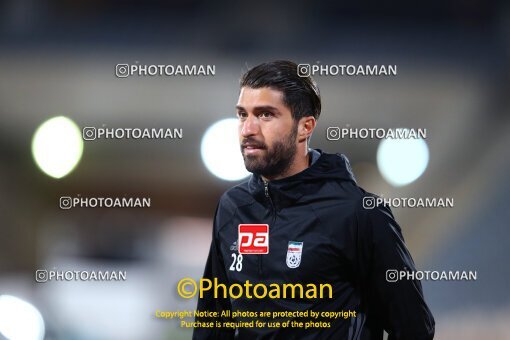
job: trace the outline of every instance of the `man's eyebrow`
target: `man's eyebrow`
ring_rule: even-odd
[[[270,111],[279,112],[279,110],[275,107],[268,105],[264,105],[262,106],[257,106],[253,108],[253,111],[262,111],[266,110]],[[239,110],[245,110],[245,108],[239,105],[236,105],[236,109]]]

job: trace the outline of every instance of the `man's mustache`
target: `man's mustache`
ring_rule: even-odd
[[[248,139],[244,139],[241,144],[241,149],[245,149],[247,147],[251,147],[255,148],[266,149],[267,148],[265,144],[266,143],[260,142],[252,138],[246,138]]]

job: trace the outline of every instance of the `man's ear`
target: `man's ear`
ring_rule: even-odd
[[[300,119],[298,123],[298,140],[299,142],[303,142],[307,140],[311,135],[313,132],[316,125],[316,119],[312,116],[305,116]]]

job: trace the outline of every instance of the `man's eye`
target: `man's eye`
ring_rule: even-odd
[[[247,114],[244,112],[238,112],[237,115],[239,118],[246,118]]]
[[[268,112],[263,112],[261,115],[261,117],[266,118],[270,118],[272,115],[272,113]]]

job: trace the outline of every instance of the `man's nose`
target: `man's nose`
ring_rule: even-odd
[[[244,122],[242,122],[241,133],[241,137],[246,137],[251,136],[257,134],[259,130],[259,126],[258,121],[255,116],[248,116]]]

